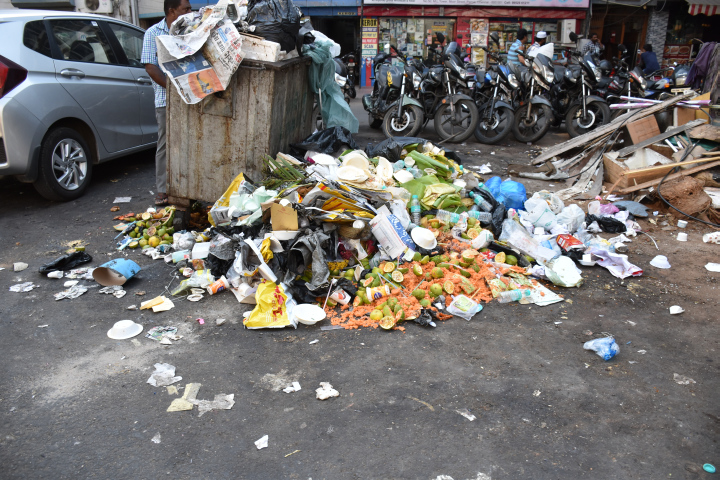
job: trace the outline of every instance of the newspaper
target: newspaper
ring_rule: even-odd
[[[242,59],[241,50],[242,38],[233,24],[226,16],[228,0],[223,0],[211,7],[205,7],[196,13],[189,13],[178,18],[170,28],[171,35],[156,36],[159,66],[168,76],[180,95],[187,104],[195,104],[208,95],[225,90]],[[183,31],[184,35],[174,35]]]

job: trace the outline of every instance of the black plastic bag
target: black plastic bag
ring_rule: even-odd
[[[63,271],[70,270],[78,266],[92,261],[92,257],[88,254],[84,252],[74,252],[62,256],[44,265],[39,269],[39,273],[46,274],[56,271]]]
[[[290,144],[291,154],[302,157],[308,150],[331,155],[338,151],[345,146],[354,150],[359,148],[354,140],[350,131],[343,127],[337,126],[315,132],[299,143]]]
[[[292,0],[260,0],[256,1],[250,0],[248,6],[247,23],[255,28],[253,34],[280,44],[282,50],[289,52],[296,48],[300,54],[301,38],[299,34],[300,28],[300,11],[294,4]]]
[[[491,211],[492,217],[490,227],[495,237],[498,239],[502,232],[502,224],[506,217],[506,207],[502,203],[497,201],[489,191],[483,188],[478,187],[473,190],[473,192],[480,195],[484,199],[493,207]]]
[[[599,216],[588,214],[586,217],[586,222],[588,226],[593,222],[597,222],[600,227],[604,232],[611,233],[625,233],[627,230],[627,226],[622,222],[612,217],[604,216]]]
[[[402,159],[401,154],[404,148],[409,145],[418,144],[423,147],[429,140],[417,137],[392,137],[383,141],[376,145],[370,143],[366,146],[365,153],[371,158],[381,156],[392,162]],[[459,164],[462,164],[462,159],[453,151],[445,149],[445,157],[454,161]]]

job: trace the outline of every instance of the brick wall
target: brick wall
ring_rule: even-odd
[[[659,64],[662,64],[663,53],[665,44],[669,15],[669,11],[662,11],[658,12],[651,8],[648,21],[648,25],[645,42],[644,41],[643,45],[647,43],[652,44],[653,50],[656,54]]]

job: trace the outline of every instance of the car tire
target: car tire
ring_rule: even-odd
[[[93,156],[83,136],[71,128],[60,127],[54,129],[47,134],[41,145],[38,178],[34,185],[39,194],[49,200],[56,201],[68,201],[78,198],[83,195],[91,180]]]

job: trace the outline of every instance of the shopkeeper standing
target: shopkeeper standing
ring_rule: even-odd
[[[166,78],[164,72],[160,69],[157,54],[156,37],[160,35],[169,35],[169,27],[179,16],[191,12],[191,6],[188,0],[164,0],[164,7],[165,18],[147,30],[144,37],[141,61],[145,67],[146,71],[153,81],[154,97],[156,117],[158,124],[158,137],[156,155],[156,189],[155,204],[159,206],[168,204],[167,187],[166,133]]]

